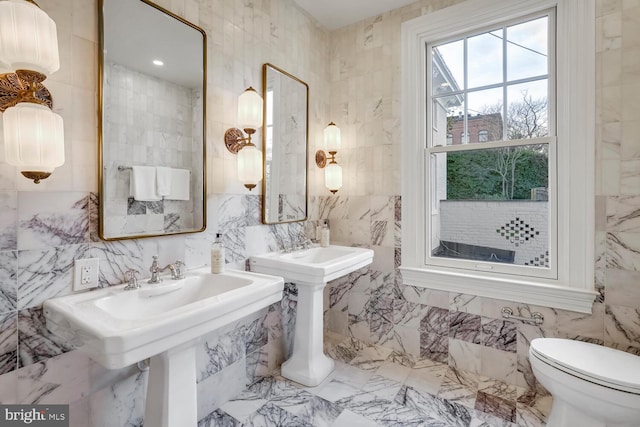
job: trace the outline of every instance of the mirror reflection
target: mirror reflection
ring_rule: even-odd
[[[307,219],[307,200],[308,118],[308,84],[271,64],[264,64],[263,69],[264,127],[263,131],[264,155],[263,208],[263,222],[267,224],[300,221]]]
[[[205,228],[205,147],[204,143],[206,42],[204,30],[145,0],[101,0],[100,5],[101,32],[100,81],[101,114],[100,167],[100,236],[106,240],[143,237],[201,231]]]

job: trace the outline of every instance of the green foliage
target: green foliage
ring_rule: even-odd
[[[502,189],[503,179],[496,169],[496,156],[502,155],[498,148],[490,150],[477,150],[461,152],[452,152],[447,154],[447,200],[468,200],[472,199],[489,200],[504,200],[510,198]],[[547,154],[536,147],[523,147],[515,162],[513,199],[530,199],[530,189],[538,187],[547,187],[548,183],[547,172]]]

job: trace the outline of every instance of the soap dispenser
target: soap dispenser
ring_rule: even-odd
[[[221,234],[217,232],[215,241],[212,245],[211,252],[211,274],[219,274],[224,272],[225,264],[225,249],[222,243],[221,238]]]
[[[320,246],[323,247],[328,247],[330,244],[330,232],[327,219],[326,221],[325,219],[321,230],[320,242]]]

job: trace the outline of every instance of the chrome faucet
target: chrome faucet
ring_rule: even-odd
[[[127,281],[127,286],[125,286],[124,290],[133,290],[138,289],[142,286],[138,283],[137,278],[138,273],[139,275],[139,271],[134,269],[130,269],[125,272],[125,277]]]
[[[169,264],[162,268],[159,267],[158,260],[158,256],[153,256],[152,264],[150,268],[151,276],[147,283],[154,284],[162,282],[162,280],[160,277],[160,273],[168,269],[170,270],[173,278],[177,278],[176,272],[176,268],[173,264]]]
[[[181,260],[177,260],[174,264],[174,269],[172,272],[172,279],[183,279],[184,277],[184,273],[183,268],[185,267],[185,263]]]

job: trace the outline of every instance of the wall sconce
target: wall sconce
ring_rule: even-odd
[[[226,131],[224,138],[226,148],[232,153],[237,155],[237,164],[238,178],[250,192],[263,177],[263,161],[262,154],[251,141],[252,136],[263,123],[263,99],[252,87],[248,87],[238,98],[238,106],[237,119],[247,136],[246,138],[239,128],[231,128]]]
[[[51,94],[42,83],[46,77],[59,69],[59,61],[56,23],[32,0],[8,0],[0,2],[0,69],[11,71],[0,75],[0,110],[3,114],[4,140],[6,161],[20,170],[23,176],[37,183],[50,176],[54,169],[64,164],[64,135],[62,118],[50,110],[53,104]]]
[[[335,157],[341,146],[341,133],[339,128],[332,121],[324,130],[323,134],[324,144],[329,156],[322,150],[316,151],[315,156],[316,165],[320,168],[325,168],[325,185],[331,193],[335,194],[342,186],[342,167],[338,165]],[[327,165],[327,160],[329,161]]]

